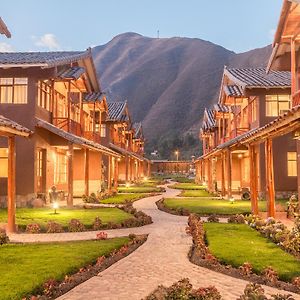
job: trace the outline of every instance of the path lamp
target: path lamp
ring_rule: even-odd
[[[174,152],[176,156],[176,159],[178,162],[179,158],[179,151],[177,150]]]
[[[234,204],[235,200],[232,196],[229,200],[230,204]]]
[[[58,202],[53,202],[53,206],[52,204],[54,210],[54,214],[57,214],[57,210],[59,207],[59,206]]]

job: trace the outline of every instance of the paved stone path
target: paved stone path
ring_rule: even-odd
[[[108,231],[110,237],[124,235],[130,232],[139,233],[149,233],[148,241],[130,255],[114,264],[109,268],[76,287],[58,299],[63,300],[80,300],[93,299],[109,300],[128,299],[132,300],[144,298],[160,284],[166,285],[170,285],[174,282],[186,277],[190,278],[192,284],[196,287],[203,287],[211,285],[215,285],[220,292],[225,300],[232,300],[237,298],[243,291],[247,282],[243,280],[236,279],[195,265],[189,262],[187,255],[192,243],[191,237],[186,235],[185,230],[187,221],[187,217],[175,216],[158,210],[154,203],[162,197],[160,195],[142,199],[134,203],[135,208],[143,211],[152,217],[154,223],[140,228]],[[165,197],[173,197],[181,192],[173,189],[166,188]],[[278,290],[268,287],[264,287],[267,292],[272,294],[280,292]],[[86,237],[91,233],[75,234],[83,240],[82,236]],[[300,295],[294,295],[295,299],[300,299]]]

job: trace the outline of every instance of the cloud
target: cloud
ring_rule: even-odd
[[[50,50],[60,50],[61,48],[57,40],[55,35],[51,33],[47,33],[39,37],[32,36],[33,39],[36,40],[35,45],[42,48],[46,48]]]
[[[13,46],[5,42],[0,42],[0,52],[13,52],[14,50],[14,48],[12,47]]]
[[[269,39],[272,40],[273,40],[276,32],[276,29],[272,28],[274,29],[270,29],[269,32]]]

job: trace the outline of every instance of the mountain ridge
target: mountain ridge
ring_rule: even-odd
[[[183,37],[161,38],[155,38],[145,37],[136,33],[131,32],[118,35],[105,45],[97,46],[92,49],[97,72],[100,78],[101,85],[111,101],[128,101],[130,111],[135,121],[142,121],[145,135],[148,141],[150,151],[169,141],[170,148],[174,146],[171,140],[177,139],[189,133],[196,137],[198,133],[201,119],[205,107],[209,107],[216,101],[221,82],[224,65],[231,67],[265,67],[271,51],[271,45],[241,53],[236,53],[214,43],[200,39]]]

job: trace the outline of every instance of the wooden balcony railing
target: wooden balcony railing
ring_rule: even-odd
[[[300,90],[298,90],[294,95],[293,93],[292,100],[292,106],[294,107],[300,105]]]
[[[237,128],[233,130],[232,130],[230,134],[230,137],[231,139],[236,137],[250,130],[248,129],[250,128]]]
[[[79,136],[83,133],[82,132],[80,123],[77,122],[73,120],[68,120],[68,118],[62,117],[56,117],[58,118],[53,118],[53,125],[54,125],[60,129],[61,129]]]
[[[101,142],[101,138],[99,133],[90,131],[85,131],[84,133],[84,137],[89,140],[96,142],[94,143],[99,143]]]

